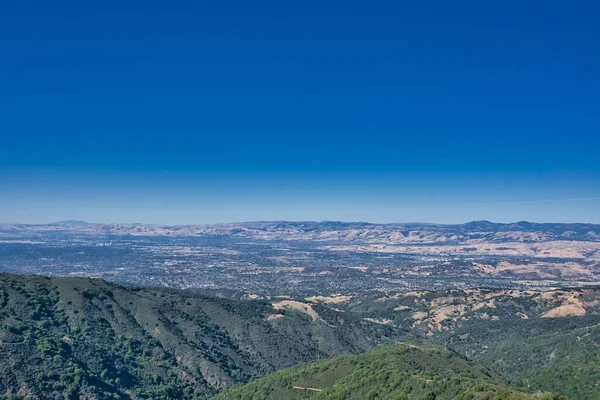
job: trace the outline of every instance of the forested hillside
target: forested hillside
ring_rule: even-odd
[[[384,297],[379,296],[366,299],[355,298],[343,304],[339,302],[336,307],[354,315],[373,319],[393,325],[406,327],[452,349],[478,363],[486,366],[508,378],[531,388],[564,394],[576,399],[593,400],[600,399],[600,290],[596,288],[577,289],[543,291],[478,289],[459,291],[417,292],[391,293]]]
[[[304,299],[275,298],[259,300],[233,300],[206,296],[189,291],[123,286],[95,279],[0,275],[0,386],[0,395],[44,399],[66,398],[111,399],[145,398],[186,399],[228,398],[265,398],[265,393],[282,398],[317,396],[314,398],[351,398],[350,392],[368,396],[376,392],[392,398],[446,398],[484,399],[525,398],[530,395],[505,386],[506,380],[530,391],[552,392],[580,400],[598,399],[600,324],[595,290],[564,290],[541,293],[493,291],[391,294],[383,298],[364,299],[339,296]],[[334,357],[368,352],[380,344],[419,339],[419,346],[384,347],[361,357]],[[435,342],[458,353],[450,353],[431,346]],[[224,392],[226,388],[253,380],[250,384]],[[327,359],[319,364],[305,366],[309,362]],[[304,365],[270,375],[278,370]],[[296,389],[292,386],[320,389]]]
[[[36,398],[204,398],[227,386],[303,362],[349,353],[363,352],[383,341],[400,336],[403,332],[393,327],[370,323],[348,316],[343,319],[328,319],[327,311],[323,310],[316,319],[286,307],[276,311],[271,304],[261,301],[236,301],[207,297],[183,291],[121,286],[94,279],[30,277],[2,274],[0,278],[0,362],[0,394],[14,394]]]
[[[475,365],[453,353],[435,348],[418,346],[411,344],[385,345],[366,354],[340,357],[334,359],[282,371],[259,379],[248,384],[232,388],[217,396],[216,400],[268,400],[318,399],[327,400],[340,399],[354,400],[369,399],[461,400],[486,399],[505,400],[552,399],[564,399],[562,397],[545,394],[528,394],[504,383],[486,369]]]
[[[574,399],[583,400],[594,400],[600,398],[600,315],[591,315],[578,317],[504,321],[470,321],[449,333],[441,335],[438,339],[473,360],[533,388],[565,394]]]

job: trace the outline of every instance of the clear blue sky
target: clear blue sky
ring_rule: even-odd
[[[168,223],[201,223],[264,219],[464,222],[472,219],[600,222],[600,2],[586,1],[248,2],[105,1],[101,2],[15,1],[0,5],[0,222],[45,222],[64,219]]]

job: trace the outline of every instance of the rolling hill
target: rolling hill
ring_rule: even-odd
[[[99,280],[79,278],[53,278],[0,274],[0,360],[0,394],[27,396],[40,399],[61,398],[205,398],[230,385],[303,362],[344,354],[364,352],[379,343],[403,335],[403,331],[348,316],[342,320],[331,318],[331,311],[315,306],[313,317],[291,307],[274,307],[265,301],[240,301],[212,298],[185,291],[121,286]]]
[[[239,300],[211,297],[192,291],[126,286],[88,278],[57,278],[0,274],[0,360],[0,394],[11,398],[164,399],[251,398],[301,398],[353,398],[349,393],[358,393],[366,398],[377,392],[381,398],[434,398],[497,399],[525,399],[541,397],[506,385],[507,379],[531,390],[563,394],[575,399],[596,399],[598,391],[600,327],[597,289],[567,289],[545,292],[494,290],[390,293],[385,296],[352,297],[274,298]],[[409,344],[384,346],[363,354],[383,343],[391,343],[418,339],[418,347]],[[441,350],[433,343],[437,342],[459,353]]]
[[[457,400],[492,399],[499,400],[560,399],[564,398],[547,394],[529,394],[512,387],[501,381],[488,370],[473,364],[454,353],[432,347],[404,343],[404,344],[382,346],[366,354],[340,357],[278,372],[264,377],[247,384],[231,388],[216,396],[214,400],[260,400],[264,399],[281,400],[306,399],[345,399],[349,400],[374,399]]]

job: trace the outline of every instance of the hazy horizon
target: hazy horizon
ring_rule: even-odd
[[[77,223],[94,224],[118,224],[172,226],[193,225],[204,226],[224,224],[264,223],[349,223],[360,223],[380,225],[424,224],[441,225],[458,225],[476,222],[487,222],[495,224],[515,224],[524,222],[538,224],[548,223],[565,224],[598,224],[594,222],[584,221],[546,221],[524,220],[511,220],[501,221],[486,219],[468,220],[456,222],[420,221],[416,220],[398,221],[380,221],[358,220],[333,220],[329,219],[319,220],[284,220],[280,219],[268,220],[239,220],[212,222],[182,223],[173,224],[167,223],[160,223],[149,221],[145,222],[139,221],[125,221],[109,220],[103,221],[70,219],[42,222],[0,221],[0,224],[31,225],[40,225]]]

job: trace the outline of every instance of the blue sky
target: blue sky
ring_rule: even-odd
[[[335,220],[463,222],[474,219],[600,222],[600,5],[594,2],[549,1],[455,2],[212,2],[43,2],[22,1],[0,6],[0,222],[45,222],[67,219],[181,224],[255,220]]]

